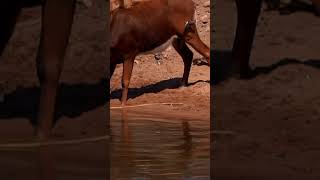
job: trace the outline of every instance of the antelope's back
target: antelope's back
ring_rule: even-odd
[[[171,37],[175,34],[169,20],[170,18],[170,14],[167,0],[154,0],[150,1],[144,1],[136,3],[130,8],[126,9],[115,9],[111,14],[111,22],[110,26],[111,36],[111,48],[116,48],[123,53],[130,53],[129,46],[131,50],[135,50],[141,52],[149,51],[166,42]]]

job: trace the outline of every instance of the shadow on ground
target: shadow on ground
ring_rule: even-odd
[[[75,117],[79,116],[84,112],[89,111],[106,104],[108,101],[108,92],[109,84],[107,80],[104,79],[99,82],[95,84],[85,84],[87,83],[69,85],[67,84],[61,84],[59,91],[59,94],[57,102],[57,106],[56,120],[63,116],[71,117]],[[26,118],[30,120],[33,125],[37,124],[35,118],[37,114],[38,107],[38,103],[40,91],[39,87],[32,87],[28,88],[22,87],[18,87],[15,91],[5,95],[5,99],[4,102],[0,102],[0,119]]]
[[[213,67],[211,75],[211,80],[213,84],[217,84],[226,80],[232,77],[231,66],[232,66],[231,55],[231,50],[214,50],[213,54],[215,58],[213,61]],[[313,59],[305,60],[300,60],[293,58],[283,58],[285,59],[281,59],[276,63],[272,64],[268,66],[264,66],[256,67],[256,68],[252,70],[251,77],[247,79],[252,79],[260,75],[265,74],[269,74],[276,69],[285,66],[293,64],[296,64],[308,66],[315,68],[320,69],[320,60]]]
[[[300,12],[309,12],[313,13],[317,16],[319,16],[318,12],[315,9],[313,5],[302,1],[293,0],[291,2],[280,7],[280,4],[276,5],[276,4],[270,6],[274,6],[269,8],[265,11],[279,11],[279,14],[282,15],[289,15],[293,13]]]
[[[158,93],[164,90],[169,89],[175,89],[181,87],[181,78],[173,78],[171,79],[163,80],[159,82],[152,84],[139,88],[129,88],[128,97],[129,99],[133,99],[137,97],[141,96],[148,93]],[[111,99],[120,99],[121,97],[122,89],[118,89],[111,92]],[[208,81],[199,80],[188,84],[188,86],[191,86],[202,82],[211,83]]]

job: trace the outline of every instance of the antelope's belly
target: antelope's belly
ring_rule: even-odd
[[[146,51],[139,53],[139,55],[143,55],[154,54],[162,52],[168,49],[171,44],[172,46],[172,42],[175,37],[176,39],[176,35],[172,36],[167,40],[167,41],[163,43],[159,46],[158,46],[151,50]]]

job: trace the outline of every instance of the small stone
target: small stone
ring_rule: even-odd
[[[203,5],[203,7],[210,7],[210,1],[206,1]]]
[[[208,17],[209,16],[205,15],[201,17],[200,20],[203,24],[209,23],[208,22]]]
[[[161,53],[158,53],[154,54],[154,56],[157,61],[161,60],[162,53],[161,55]]]

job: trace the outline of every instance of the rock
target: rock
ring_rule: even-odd
[[[164,58],[164,54],[160,53],[156,53],[155,55],[154,53],[154,57],[158,65],[160,65],[163,58]]]
[[[160,53],[155,53],[154,56],[156,60],[161,60],[162,54]]]
[[[203,5],[203,7],[210,7],[210,1],[206,1]]]
[[[208,17],[209,16],[205,15],[201,17],[200,16],[200,21],[204,24],[208,23]]]

